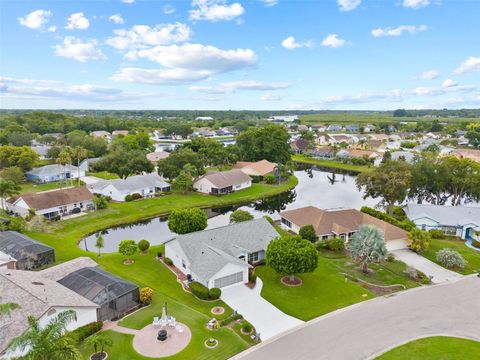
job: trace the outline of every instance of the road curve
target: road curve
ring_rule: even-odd
[[[383,297],[377,298],[330,313],[301,325],[288,332],[264,342],[232,358],[246,360],[284,359],[293,360],[353,360],[370,359],[396,346],[416,338],[429,336],[442,335],[458,336],[480,340],[480,278],[472,275],[449,283],[413,289]]]

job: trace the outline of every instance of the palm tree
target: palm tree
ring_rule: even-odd
[[[112,347],[113,343],[112,339],[108,338],[104,333],[97,333],[92,335],[86,339],[86,344],[93,346],[95,353],[99,353],[98,352],[99,347],[101,353],[105,352],[105,348]]]
[[[20,193],[21,187],[17,184],[14,182],[10,180],[5,180],[0,178],[0,189],[1,207],[4,211],[6,207],[5,203],[6,199],[12,196],[16,195]]]
[[[96,241],[95,245],[98,249],[98,257],[102,256],[101,255],[101,249],[104,248],[104,239],[101,233],[97,233],[96,237]]]
[[[0,303],[0,316],[6,315],[10,315],[10,312],[21,307],[16,303],[9,302],[11,303]]]
[[[291,175],[295,169],[295,164],[292,162],[288,162],[285,164],[278,164],[275,169],[276,170],[278,183],[280,183],[282,179],[288,178]]]
[[[78,186],[80,186],[80,164],[81,160],[82,160],[88,156],[88,151],[85,149],[79,146],[76,146],[76,147],[72,149],[72,154],[74,158],[75,158],[77,162],[78,174]]]
[[[60,152],[57,158],[57,163],[63,165],[63,168],[64,180],[66,184],[66,167],[68,163],[69,165],[70,160],[69,149],[68,147],[64,147]]]
[[[375,225],[361,225],[358,231],[349,239],[348,248],[353,259],[361,263],[363,273],[368,273],[368,264],[372,262],[377,262],[383,259],[387,256],[387,251],[383,233]]]
[[[71,333],[68,333],[66,328],[69,323],[76,320],[76,313],[72,310],[68,310],[60,313],[49,322],[45,327],[41,328],[37,319],[32,316],[28,316],[29,329],[18,337],[13,339],[8,347],[8,351],[18,351],[22,352],[27,351],[26,359],[33,360],[77,360],[81,359],[81,355],[75,345],[75,340]]]

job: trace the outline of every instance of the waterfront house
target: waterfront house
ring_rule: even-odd
[[[233,170],[221,172],[210,172],[196,179],[193,185],[194,189],[202,193],[219,195],[242,190],[251,187],[253,180],[240,169],[233,169]]]
[[[50,164],[52,165],[46,165],[41,167],[37,167],[32,169],[26,173],[26,177],[28,181],[39,183],[45,183],[58,181],[63,180],[75,179],[80,178],[85,176],[85,171],[80,170],[78,167],[71,165]]]

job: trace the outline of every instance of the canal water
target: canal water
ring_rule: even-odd
[[[300,180],[295,189],[273,197],[242,206],[207,209],[208,221],[208,229],[227,225],[232,211],[238,208],[248,211],[256,218],[268,215],[274,219],[279,219],[277,212],[311,205],[324,209],[349,208],[359,209],[363,206],[375,206],[379,201],[369,198],[364,200],[360,191],[356,188],[354,175],[334,173],[330,171],[307,167],[303,170],[296,171],[295,176]],[[137,242],[143,239],[147,240],[153,245],[161,244],[177,235],[169,230],[166,217],[158,217],[150,220],[128,225],[121,226],[102,231],[105,246],[101,251],[106,252],[116,252],[121,241],[127,239],[131,239]],[[95,246],[96,233],[82,240],[78,245],[83,249],[91,251],[98,251]]]

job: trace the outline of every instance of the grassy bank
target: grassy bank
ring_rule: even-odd
[[[315,165],[323,167],[348,171],[358,173],[364,172],[370,170],[371,168],[367,166],[363,166],[357,165],[347,164],[334,160],[324,160],[316,159],[303,155],[293,155],[292,158],[293,161],[300,163]]]

